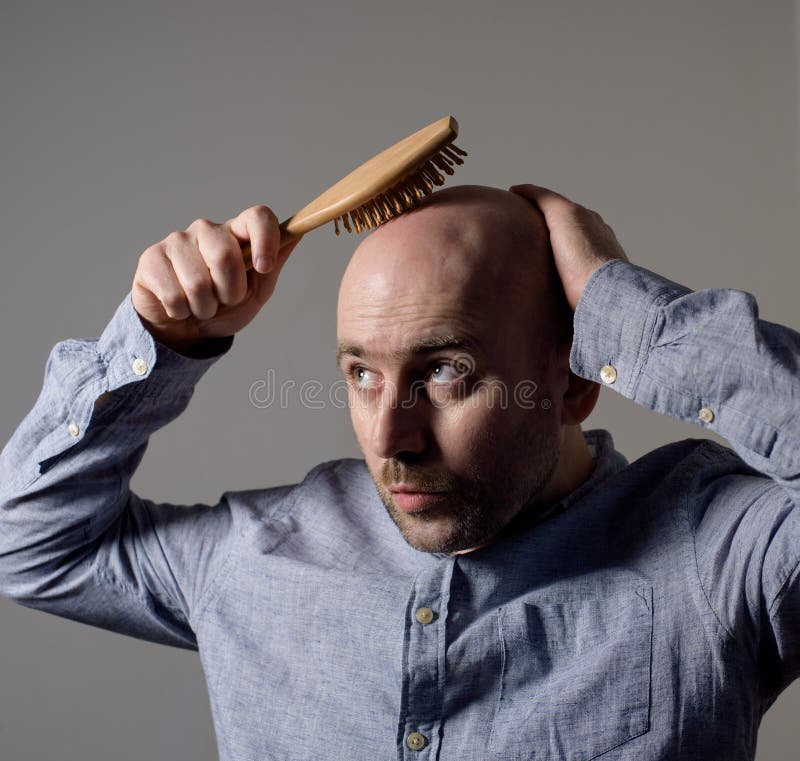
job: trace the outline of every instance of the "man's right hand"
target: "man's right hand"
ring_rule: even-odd
[[[271,296],[281,269],[298,241],[280,247],[279,221],[267,206],[253,206],[223,224],[216,224],[199,218],[183,232],[174,232],[141,254],[132,287],[132,304],[146,327],[156,340],[174,350],[189,354],[209,339],[233,335],[247,325]],[[248,272],[243,259],[242,244],[250,242],[254,268]]]

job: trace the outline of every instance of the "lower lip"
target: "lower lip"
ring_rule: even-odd
[[[438,492],[393,492],[392,495],[397,506],[401,510],[407,512],[415,512],[423,509],[441,498],[442,494]]]

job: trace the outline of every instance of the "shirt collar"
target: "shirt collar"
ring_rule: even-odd
[[[608,477],[616,474],[629,465],[628,460],[619,452],[615,448],[612,436],[608,431],[601,429],[593,429],[582,433],[595,463],[595,468],[591,476],[582,484],[558,503],[564,509],[587,494]]]

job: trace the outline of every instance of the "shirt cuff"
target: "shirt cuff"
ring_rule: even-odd
[[[574,316],[574,335],[570,358],[571,370],[581,377],[608,385],[629,398],[633,398],[637,380],[647,356],[660,308],[674,299],[690,292],[687,288],[624,260],[615,259],[605,263],[590,278],[579,301]]]
[[[106,369],[107,390],[112,391],[129,383],[139,383],[148,379],[164,387],[176,390],[192,388],[216,361],[229,350],[233,342],[233,336],[218,339],[218,351],[211,356],[202,358],[189,357],[179,353],[156,341],[145,327],[133,306],[131,294],[129,291],[97,342],[97,352]]]
[[[89,427],[94,414],[96,400],[116,392],[126,397],[135,394],[142,398],[157,399],[160,404],[169,406],[170,400],[188,399],[197,383],[213,364],[230,349],[234,338],[219,339],[221,349],[217,355],[199,359],[184,356],[157,342],[147,330],[133,307],[129,291],[99,338],[87,340],[66,339],[55,346],[48,361],[42,400],[61,423],[48,433],[39,444],[38,460],[42,461],[59,453],[81,440]],[[105,405],[101,403],[97,409],[103,409]]]

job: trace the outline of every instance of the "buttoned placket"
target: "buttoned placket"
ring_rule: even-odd
[[[398,731],[398,760],[403,761],[427,761],[438,758],[440,741],[443,699],[446,678],[445,659],[447,617],[450,587],[455,559],[450,556],[416,577],[410,594],[405,617],[403,693]]]

